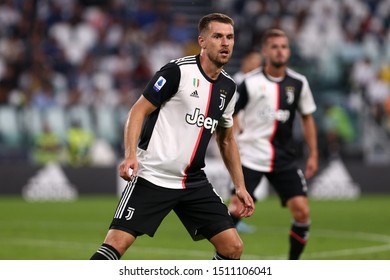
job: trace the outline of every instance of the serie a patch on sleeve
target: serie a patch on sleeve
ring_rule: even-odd
[[[160,76],[155,83],[153,87],[156,92],[159,92],[164,85],[165,85],[166,81],[166,79],[164,77]]]

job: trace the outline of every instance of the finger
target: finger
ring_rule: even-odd
[[[249,217],[254,213],[254,209],[252,208],[246,208],[244,213],[243,214],[242,218],[243,217]]]
[[[312,168],[307,168],[309,169],[306,169],[305,175],[307,179],[311,178],[312,177],[314,173]]]
[[[238,198],[234,196],[231,200],[228,207],[230,213],[234,216],[240,217],[242,210],[243,206],[241,202]]]
[[[252,209],[251,211],[252,207],[247,205],[243,204],[240,212],[240,216],[243,217],[247,217],[251,215]]]
[[[121,177],[126,176],[126,169],[127,169],[125,164],[123,162],[121,165],[120,163],[119,169],[119,173]]]
[[[137,176],[138,170],[138,166],[136,163],[133,167],[132,171],[132,175],[135,176]]]
[[[120,177],[124,178],[124,177],[128,176],[126,175],[128,174],[121,169],[120,171],[119,169],[119,173]]]
[[[119,174],[121,178],[127,181],[129,181],[131,176],[130,175],[128,172],[128,168],[126,168],[126,165],[122,164],[119,169]]]
[[[248,207],[247,217],[250,217],[254,212],[254,207],[250,207],[249,209]]]
[[[126,181],[130,181],[132,179],[126,174],[124,175],[119,176]]]
[[[245,213],[246,217],[248,217],[252,215],[254,211],[254,208],[251,206],[250,206],[246,208],[246,212]]]
[[[247,217],[247,209],[245,208],[244,207],[240,214],[240,217]]]
[[[246,217],[248,217],[252,215],[254,211],[254,205],[251,199],[248,199],[244,205],[243,203],[243,210],[242,214]]]

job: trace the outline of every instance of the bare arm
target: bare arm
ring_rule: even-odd
[[[136,150],[142,127],[145,117],[152,113],[156,108],[153,104],[148,101],[145,97],[141,96],[138,100],[133,106],[128,115],[124,130],[125,159],[121,163],[119,167],[120,176],[126,180],[130,180],[132,176],[136,176],[138,169],[138,163],[136,157]],[[134,171],[130,175],[128,171],[130,167]]]
[[[233,116],[233,131],[235,135],[239,134],[241,133],[241,129],[240,122],[238,114],[237,114]]]
[[[315,123],[314,119],[312,115],[306,115],[302,117],[304,134],[305,140],[308,146],[309,152],[309,153],[306,164],[305,174],[306,178],[311,178],[316,172],[318,168],[318,158],[317,139],[317,135]]]
[[[240,214],[240,215],[244,217],[248,217],[253,214],[254,210],[254,204],[253,200],[247,191],[245,185],[241,164],[238,148],[234,136],[233,131],[233,127],[227,128],[217,127],[217,131],[216,138],[219,149],[223,160],[228,170],[233,182],[237,196],[240,200],[244,206]]]

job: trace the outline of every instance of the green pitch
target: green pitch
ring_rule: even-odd
[[[29,203],[14,197],[1,197],[0,202],[0,260],[11,260],[88,259],[102,242],[118,201],[117,197],[81,197],[77,202],[45,202]],[[366,196],[354,201],[311,201],[312,221],[310,239],[302,258],[309,259],[390,260],[390,195],[382,196]],[[258,229],[254,234],[241,234],[245,247],[242,259],[285,259],[288,247],[287,234],[289,229],[290,217],[287,210],[280,208],[278,199],[274,196],[258,203],[255,214],[245,221]],[[141,236],[122,259],[212,259],[213,247],[206,241],[193,242],[175,215],[171,214],[166,218],[154,237]]]

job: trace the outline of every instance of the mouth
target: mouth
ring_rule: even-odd
[[[224,56],[228,56],[230,54],[229,50],[225,49],[224,50],[220,50],[222,51],[218,52]]]

